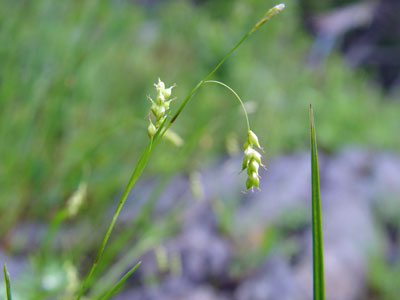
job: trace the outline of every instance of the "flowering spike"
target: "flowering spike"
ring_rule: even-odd
[[[157,91],[156,102],[150,96],[146,97],[152,102],[151,108],[151,112],[155,119],[155,124],[152,123],[151,118],[149,118],[150,123],[148,127],[148,134],[151,139],[164,121],[167,116],[167,112],[170,107],[170,102],[175,99],[168,100],[172,93],[172,88],[174,88],[175,84],[170,87],[166,89],[165,84],[159,77],[158,82],[153,84]]]
[[[259,166],[263,166],[261,162],[261,154],[253,148],[254,145],[260,149],[262,149],[259,143],[258,139],[256,135],[253,131],[249,130],[248,133],[248,137],[244,144],[244,157],[242,165],[242,171],[247,169],[248,177],[246,183],[246,188],[249,189],[255,187],[259,189]]]

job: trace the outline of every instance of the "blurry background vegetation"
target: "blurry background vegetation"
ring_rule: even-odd
[[[64,1],[39,0],[35,1],[13,1],[1,0],[0,6],[0,232],[2,245],[11,251],[18,251],[9,246],[10,232],[19,223],[40,220],[48,223],[82,181],[88,184],[88,200],[76,219],[104,229],[104,215],[124,186],[138,157],[147,142],[146,121],[149,105],[146,96],[154,93],[153,83],[160,77],[169,85],[177,83],[174,94],[180,100],[225,53],[262,15],[265,9],[277,3],[263,0],[233,1],[163,1],[155,2],[74,0]],[[379,149],[400,150],[399,128],[400,104],[397,94],[386,95],[382,87],[363,69],[351,69],[339,51],[333,51],[320,65],[312,67],[306,63],[315,38],[303,26],[305,13],[319,12],[351,1],[288,1],[285,13],[254,35],[228,60],[213,78],[231,85],[248,105],[252,124],[266,150],[267,159],[278,154],[297,152],[308,148],[308,104],[312,103],[315,110],[320,149],[332,153],[344,145],[356,144]],[[180,150],[166,142],[158,148],[146,170],[147,174],[167,174],[172,170],[192,171],[205,167],[221,156],[237,151],[246,134],[245,123],[237,104],[226,90],[212,85],[203,87],[186,108],[173,129],[185,140],[186,146]],[[93,246],[88,242],[78,257],[69,255],[75,264],[86,266],[85,255]],[[102,235],[104,230],[98,230],[93,239]],[[177,153],[184,156],[176,162]]]

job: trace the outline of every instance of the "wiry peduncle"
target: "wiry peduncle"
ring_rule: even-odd
[[[226,88],[232,92],[237,100],[239,101],[242,107],[245,117],[248,131],[250,131],[250,127],[248,115],[244,104],[239,95],[230,87],[224,83],[219,81],[213,80],[208,80],[204,82],[207,83],[215,83],[220,85]]]

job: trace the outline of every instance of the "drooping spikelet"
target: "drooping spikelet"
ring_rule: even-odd
[[[253,131],[249,130],[247,139],[244,145],[244,156],[242,167],[242,171],[247,170],[248,177],[246,183],[246,189],[250,189],[254,187],[259,188],[259,168],[260,166],[264,167],[261,161],[261,155],[258,151],[254,149],[254,145],[261,150],[263,150],[259,143],[258,138]]]

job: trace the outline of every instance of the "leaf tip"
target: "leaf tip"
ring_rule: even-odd
[[[313,129],[314,125],[313,111],[312,104],[310,104],[309,107],[309,114],[310,122],[311,130]]]

